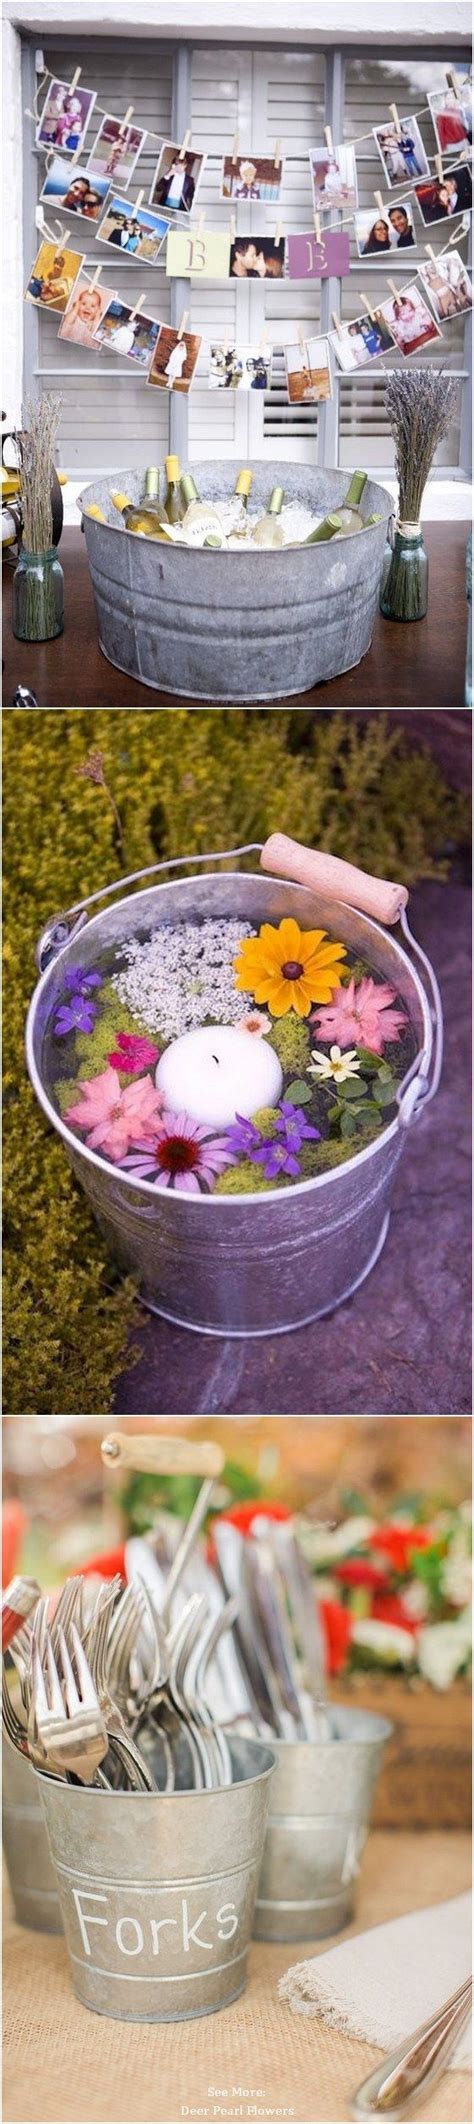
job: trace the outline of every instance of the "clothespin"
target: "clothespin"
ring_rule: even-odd
[[[130,313],[130,317],[129,322],[131,323],[140,312],[142,309],[146,298],[143,292],[138,299]]]
[[[339,317],[336,312],[332,311],[332,322],[335,330],[338,336],[341,337],[343,336],[340,318]]]
[[[77,67],[70,85],[70,93],[72,94],[77,87],[81,75],[82,69],[81,67]]]
[[[306,342],[302,324],[298,325],[298,343],[304,363],[306,352]]]
[[[370,301],[364,292],[359,290],[360,297],[363,307],[363,309],[372,321],[375,321],[375,313]]]
[[[90,283],[91,287],[95,287],[99,281],[103,268],[101,263],[99,263],[96,268],[93,275]]]
[[[189,315],[189,311],[185,310],[182,314],[181,320],[177,332],[177,340],[181,339],[185,334],[185,330]]]
[[[457,100],[461,100],[456,76],[454,71],[446,69],[446,76],[449,87],[453,90]]]
[[[437,264],[436,254],[435,253],[432,246],[428,243],[425,247],[427,253],[430,258],[435,265]]]
[[[390,114],[393,120],[396,131],[398,136],[401,137],[401,129],[397,106],[395,103],[390,103],[389,108]]]
[[[388,279],[387,284],[394,300],[398,302],[399,296],[399,290],[396,284],[393,279]]]
[[[232,155],[231,159],[232,167],[236,166],[239,156],[239,133],[236,133],[234,137]]]
[[[134,105],[130,105],[125,114],[124,120],[122,122],[124,128],[128,127],[130,124],[134,109]]]
[[[144,188],[141,188],[138,194],[133,208],[133,213],[137,212],[142,204],[145,194]]]
[[[331,158],[334,156],[334,150],[332,137],[332,133],[330,127],[324,127],[324,137],[327,145],[328,153]]]
[[[281,166],[282,157],[281,156],[281,139],[276,140],[274,152],[274,166],[277,168]]]
[[[179,152],[178,160],[184,161],[191,136],[191,131],[189,128],[185,133]]]
[[[321,222],[320,213],[316,211],[314,217],[316,240],[319,246],[321,243]]]
[[[435,167],[439,182],[443,183],[443,166],[442,157],[439,153],[434,157]]]
[[[81,139],[73,153],[70,157],[70,164],[71,168],[76,164],[83,154],[83,144]]]
[[[380,190],[375,190],[374,195],[375,201],[380,213],[383,214],[385,210],[384,207],[384,203],[381,192]]]
[[[283,234],[282,228],[281,219],[278,219],[275,232],[274,242],[277,249],[279,245]]]

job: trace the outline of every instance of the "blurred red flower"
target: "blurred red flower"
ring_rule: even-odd
[[[421,1550],[429,1546],[433,1538],[431,1530],[427,1527],[405,1526],[394,1524],[376,1527],[371,1537],[372,1549],[379,1550],[389,1559],[393,1569],[400,1574],[405,1574],[410,1570],[410,1558],[417,1549]]]
[[[337,1602],[330,1600],[321,1600],[320,1609],[326,1640],[327,1671],[330,1676],[339,1674],[345,1666],[352,1637],[354,1619],[350,1611]]]

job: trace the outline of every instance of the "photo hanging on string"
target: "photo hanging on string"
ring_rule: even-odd
[[[85,274],[81,274],[76,281],[72,294],[59,327],[58,337],[70,343],[84,347],[89,351],[97,351],[96,333],[108,306],[115,296],[113,288],[103,286],[102,282],[92,283]]]
[[[419,267],[419,273],[433,309],[436,320],[440,326],[472,310],[473,302],[473,289],[471,280],[463,259],[459,251],[454,249],[434,260],[429,260]]]
[[[114,296],[100,319],[94,336],[97,343],[118,356],[132,360],[143,371],[148,371],[161,327],[160,322],[147,316],[141,311],[134,312],[132,306]]]
[[[383,314],[398,350],[406,358],[420,351],[427,345],[441,336],[440,329],[423,298],[415,280],[410,285],[404,288],[397,297],[389,298],[382,306]]]
[[[164,324],[160,326],[159,334],[147,380],[147,385],[167,390],[174,390],[187,394],[192,384],[202,343],[202,336],[185,331],[180,334],[171,327]]]
[[[329,343],[327,337],[318,337],[314,336],[295,344],[289,343],[284,348],[288,398],[291,405],[301,405],[327,401],[332,397],[332,383],[329,353]]]
[[[179,143],[165,142],[161,149],[151,188],[149,203],[151,207],[182,215],[190,214],[193,210],[206,161],[206,154],[188,150],[182,155]]]
[[[459,213],[470,212],[472,208],[472,170],[467,162],[461,161],[444,172],[441,179],[432,177],[425,183],[417,184],[414,189],[421,216],[425,226],[429,227],[454,217]]]
[[[373,128],[374,137],[383,166],[386,183],[391,190],[409,179],[414,179],[429,176],[429,162],[423,144],[417,120],[408,117],[401,120],[398,129],[394,119]]]
[[[339,330],[329,333],[329,341],[339,365],[345,373],[353,373],[392,349],[394,345],[394,337],[388,325],[384,306],[374,310],[372,315],[365,313],[347,323],[341,323]]]
[[[108,202],[104,218],[97,231],[97,242],[104,243],[117,252],[137,259],[139,263],[155,264],[169,230],[168,219],[140,206],[136,207],[126,198],[114,195]]]
[[[25,294],[26,298],[41,307],[64,314],[78,276],[85,263],[85,255],[45,239],[39,247],[29,278]]]
[[[280,198],[283,180],[283,163],[281,159],[277,161],[267,155],[258,156],[248,153],[241,156],[226,156],[223,161],[221,177],[221,199],[228,200],[258,202],[270,204],[276,203]]]
[[[108,180],[97,178],[94,184],[84,168],[73,168],[69,162],[60,156],[55,156],[46,170],[43,187],[40,195],[41,201],[51,208],[55,207],[91,222],[97,223],[103,211],[109,188]]]
[[[50,82],[46,98],[36,131],[36,144],[44,148],[56,148],[61,152],[72,155],[82,146],[96,100],[96,92],[77,86],[73,91],[71,84],[54,77]]]
[[[116,184],[127,190],[147,137],[146,131],[118,119],[105,112],[94,146],[90,152],[87,166],[91,176],[107,179],[109,185]]]
[[[459,151],[464,144],[472,145],[472,87],[470,81],[460,76],[456,78],[456,89],[447,83],[445,89],[428,95],[428,101],[435,133],[438,152],[444,155]]]
[[[208,381],[209,390],[269,391],[271,385],[272,359],[272,347],[225,344],[224,340],[211,342]]]
[[[357,207],[358,200],[357,170],[354,146],[350,144],[339,144],[334,149],[318,148],[310,151],[310,165],[314,208],[315,212],[327,210],[350,210]]]
[[[382,255],[389,256],[399,251],[416,247],[416,239],[411,201],[407,198],[402,201],[387,205],[382,212],[369,209],[358,210],[354,218],[356,246],[360,259]]]
[[[270,280],[284,278],[285,254],[285,238],[280,238],[277,243],[272,237],[247,235],[235,239],[231,244],[230,257],[230,277],[237,279]]]

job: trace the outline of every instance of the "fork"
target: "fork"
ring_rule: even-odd
[[[70,1628],[76,1675],[73,1668],[64,1633],[59,1625],[57,1630],[58,1650],[55,1658],[50,1633],[46,1637],[45,1669],[41,1664],[36,1646],[34,1653],[34,1675],[32,1689],[32,1707],[39,1745],[43,1747],[47,1765],[73,1771],[83,1784],[91,1783],[96,1770],[108,1752],[107,1729],[76,1624],[71,1623]]]

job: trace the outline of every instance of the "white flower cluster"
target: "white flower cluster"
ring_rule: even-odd
[[[244,939],[257,934],[249,923],[224,919],[187,922],[174,926],[162,925],[142,944],[135,936],[125,941],[122,948],[126,966],[113,976],[113,984],[122,1002],[140,1019],[150,1032],[160,1032],[165,1039],[173,1039],[210,1019],[215,1023],[236,1024],[252,1007],[253,998],[249,993],[235,990],[234,960]]]

